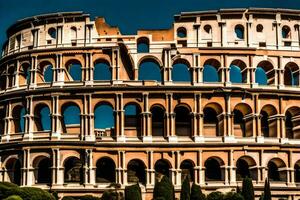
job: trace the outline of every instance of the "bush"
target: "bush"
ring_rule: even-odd
[[[61,199],[64,200],[75,200],[73,197],[69,196],[65,196]]]
[[[5,197],[7,197],[13,195],[18,195],[24,200],[42,200],[40,199],[47,200],[55,200],[55,198],[49,193],[39,188],[29,187],[22,187],[24,188],[16,187],[10,187],[5,193]]]
[[[22,198],[20,196],[16,195],[12,195],[8,197],[3,200],[22,200]]]
[[[185,178],[181,186],[180,200],[190,200],[190,183],[188,178]]]
[[[223,197],[223,200],[244,200],[244,198],[241,194],[233,192],[228,192],[230,193],[226,193]]]
[[[156,200],[158,199],[162,199],[162,198],[166,200],[175,200],[174,189],[174,188],[169,178],[165,176],[164,175],[160,182],[156,182],[155,185],[153,194],[153,198]]]
[[[191,193],[190,200],[205,200],[206,198],[206,196],[202,193],[201,188],[200,186],[194,183],[193,182],[191,189]]]
[[[125,189],[125,200],[142,200],[141,189],[138,184],[134,184],[136,185],[126,186]]]
[[[115,200],[120,199],[119,196],[120,195],[116,192],[112,191],[105,191],[100,199],[103,200]]]
[[[98,197],[97,197],[90,195],[85,195],[81,197],[80,196],[80,200],[102,200]]]
[[[214,192],[210,193],[207,197],[207,200],[222,200],[223,198],[223,194],[220,192]]]
[[[262,198],[264,200],[271,200],[272,199],[271,195],[270,184],[267,178],[265,181],[264,189],[264,193],[262,194],[264,194]]]
[[[12,183],[6,182],[0,182],[0,199],[5,199],[3,198],[8,197],[5,193],[11,188],[17,188],[18,186]]]
[[[254,190],[252,180],[252,179],[247,177],[243,179],[242,193],[241,191],[241,193],[245,200],[254,200],[255,198],[254,194]]]

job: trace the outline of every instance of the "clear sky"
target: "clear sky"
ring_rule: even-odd
[[[300,9],[300,0],[147,0],[149,1],[141,0],[0,0],[0,44],[2,45],[6,37],[6,29],[17,20],[27,17],[40,14],[47,13],[65,11],[82,11],[91,14],[92,19],[97,16],[104,16],[111,25],[118,25],[124,35],[125,34],[135,33],[137,29],[146,28],[152,29],[159,28],[169,28],[173,20],[173,15],[185,11],[195,11],[212,9],[227,8],[267,7],[278,8],[287,8]]]

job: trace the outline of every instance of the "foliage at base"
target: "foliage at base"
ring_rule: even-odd
[[[22,198],[20,196],[16,195],[12,195],[8,197],[3,200],[22,200]]]
[[[227,193],[223,196],[223,200],[244,200],[244,198],[241,194],[233,192],[229,192]]]
[[[220,192],[214,192],[210,193],[207,197],[207,200],[222,200],[223,198],[223,194]]]
[[[181,186],[180,199],[181,200],[190,200],[190,183],[188,178],[185,178]]]
[[[157,181],[155,184],[153,195],[153,199],[156,200],[163,200],[161,199],[168,200],[175,200],[174,189],[174,185],[173,187],[172,183],[168,177],[164,176],[163,176],[160,182]]]
[[[245,200],[254,200],[255,198],[254,194],[254,190],[252,180],[252,179],[247,177],[243,179],[242,193],[241,191],[241,193]]]
[[[126,186],[125,189],[125,200],[142,200],[142,198],[141,189],[138,184],[134,184],[136,185]]]
[[[191,189],[191,191],[190,200],[206,200],[206,197],[202,192],[200,185],[198,185],[194,183],[193,182]]]

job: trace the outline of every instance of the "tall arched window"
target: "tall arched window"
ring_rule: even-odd
[[[149,51],[149,39],[145,37],[140,37],[142,38],[138,38],[137,41],[137,52],[140,53],[148,53]]]
[[[293,63],[289,63],[285,66],[284,73],[284,85],[293,86],[298,86],[299,84],[299,66],[298,68],[297,64]]]
[[[243,61],[239,60],[235,60],[231,63],[230,68],[230,82],[235,83],[245,83],[247,80],[247,74],[246,65]]]
[[[294,107],[290,107],[286,112],[285,117],[285,121],[286,137],[292,139],[300,139],[300,131],[298,127],[299,127],[300,123],[300,121],[298,120],[300,116],[300,107],[292,106]]]
[[[236,167],[236,178],[238,181],[242,181],[243,179],[247,177],[252,178],[252,180],[257,180],[257,172],[256,163],[254,159],[250,157],[246,156],[243,156],[237,160]]]
[[[140,107],[137,105],[132,103],[128,103],[124,108],[125,112],[125,134],[126,136],[137,137],[141,137],[141,126]]]
[[[48,31],[48,35],[49,35],[51,39],[56,39],[57,35],[56,29],[52,27],[53,28],[49,28]]]
[[[194,169],[195,164],[190,160],[185,160],[180,164],[180,168],[182,172],[182,181],[186,178],[188,178],[188,180],[193,182],[195,180]]]
[[[80,62],[76,61],[72,61],[70,62],[68,63],[70,64],[67,64],[68,71],[74,82],[75,81],[81,81],[82,79],[82,69],[81,71],[82,66],[81,66]]]
[[[95,129],[100,129],[113,128],[114,126],[114,112],[112,106],[108,104],[101,104],[97,106],[96,107],[94,113],[94,125]]]
[[[35,169],[35,173],[36,183],[41,184],[49,184],[51,183],[52,175],[52,170],[51,168],[52,166],[50,158],[44,156],[40,156],[36,158],[35,159],[33,162],[33,166]]]
[[[100,61],[96,61],[94,65],[94,80],[98,80],[105,81],[110,80],[112,79],[112,75],[110,66],[108,62],[104,60],[98,60]]]
[[[220,105],[213,103],[206,105],[203,110],[204,118],[203,134],[206,136],[211,137],[219,136],[223,135],[223,128],[222,130],[223,122],[223,118],[221,117],[217,117],[222,113],[222,109]]]
[[[294,179],[297,184],[298,183],[300,182],[300,161],[299,160],[295,163],[294,168],[294,174],[295,172]]]
[[[250,137],[253,135],[253,131],[252,127],[253,125],[253,121],[251,117],[250,118],[246,116],[252,113],[252,110],[250,106],[246,104],[242,103],[238,103],[234,108],[233,112],[234,130],[234,135],[238,137]]]
[[[174,111],[176,115],[175,120],[175,125],[176,135],[179,136],[186,136],[190,137],[191,135],[191,121],[190,110],[186,107],[182,105],[178,105],[180,106],[176,106],[176,109],[175,107]]]
[[[83,165],[81,160],[76,157],[70,157],[69,159],[68,157],[64,164],[64,182],[67,183],[82,183],[83,181]]]
[[[9,68],[8,71],[8,87],[10,88],[14,86],[15,84],[15,76],[16,68],[13,66]]]
[[[257,66],[255,73],[255,81],[260,85],[269,85],[274,84],[275,78],[275,71],[273,66],[270,62],[266,61],[261,61]]]
[[[105,157],[100,159],[99,159],[96,164],[96,182],[99,183],[114,183],[116,180],[116,167],[114,162],[112,159]]]
[[[23,107],[19,109],[18,114],[19,112],[18,119],[18,127],[17,125],[18,129],[16,131],[24,133],[22,132],[25,132],[25,119],[26,111],[25,107]]]
[[[188,65],[183,61],[176,61],[178,62],[174,62],[172,72],[172,80],[175,82],[190,82],[191,80],[191,76]]]
[[[147,59],[142,61],[139,67],[139,72],[138,79],[141,80],[155,80],[159,82],[163,81],[162,80],[161,70],[159,65],[155,60],[151,59]]]
[[[6,79],[5,73],[3,70],[2,74],[0,71],[0,90],[5,90],[6,88],[6,82],[7,84]]]
[[[5,168],[6,170],[11,183],[14,183],[18,185],[21,185],[21,164],[20,160],[15,158],[10,158],[6,163]]]
[[[158,160],[155,164],[154,168],[157,173],[164,175],[168,177],[170,177],[170,172],[171,164],[169,163],[170,162],[164,159],[159,159],[161,160]]]
[[[73,104],[69,104],[65,106],[64,105],[63,112],[63,120],[65,125],[80,124],[80,109],[77,105]]]
[[[27,63],[23,64],[20,68],[20,75],[19,79],[20,85],[26,85],[24,84],[29,85],[30,83],[30,65]]]
[[[290,27],[286,26],[283,26],[282,29],[282,38],[286,39],[291,38],[291,31]]]
[[[261,126],[261,132],[264,137],[277,137],[277,120],[273,116],[277,114],[277,111],[273,105],[265,105],[261,110],[260,114]]]
[[[128,183],[141,183],[145,185],[146,183],[146,167],[142,160],[136,159],[134,159],[130,161],[127,166],[127,178]]]
[[[36,107],[35,112],[35,120],[38,132],[39,131],[46,131],[51,130],[51,123],[50,110],[48,106],[43,104]]]
[[[268,163],[268,177],[270,181],[285,181],[287,180],[286,165],[281,159],[277,158],[272,158]]]
[[[78,39],[77,38],[77,28],[74,26],[73,25],[70,29],[70,35],[71,41],[74,40]]]
[[[236,25],[235,28],[235,34],[237,39],[244,39],[244,27],[243,26],[239,24],[240,25]]]
[[[47,82],[52,82],[53,80],[53,72],[52,65],[48,65],[44,67],[44,81]]]
[[[217,60],[211,59],[209,60],[208,60],[204,63],[203,76],[203,81],[206,82],[219,82],[221,79],[221,73],[219,72],[218,71],[220,67],[220,63]]]
[[[158,106],[154,106],[151,108],[152,120],[152,136],[159,136],[164,137],[164,131],[165,111],[162,107]]]
[[[224,165],[223,161],[217,158],[210,158],[205,161],[205,180],[208,181],[220,181],[224,180],[224,170],[220,167]]]
[[[5,109],[1,109],[0,107],[0,138],[2,134],[3,136],[4,132],[4,123],[5,113],[6,115]]]

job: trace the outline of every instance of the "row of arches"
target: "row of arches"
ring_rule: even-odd
[[[84,177],[84,161],[77,157],[71,156],[65,160],[63,164],[64,176],[64,183],[83,183]],[[116,164],[110,157],[102,157],[96,162],[95,177],[95,183],[109,183],[116,182]],[[51,184],[52,180],[52,162],[50,158],[45,156],[38,156],[33,162],[35,184]],[[252,157],[248,156],[241,156],[236,162],[235,170],[236,176],[236,180],[239,181],[246,177],[250,177],[254,180],[258,180],[259,178],[258,172],[260,168]],[[205,177],[205,181],[225,181],[225,172],[226,168],[222,159],[213,155],[204,162]],[[147,168],[143,161],[139,159],[131,159],[126,166],[127,180],[128,183],[134,183],[138,182],[145,185],[147,180]],[[267,170],[267,175],[270,181],[283,182],[287,182],[287,167],[283,160],[279,158],[272,158],[264,168]],[[5,169],[9,179],[9,181],[21,185],[21,161],[15,157],[6,162]],[[191,160],[187,159],[182,161],[180,165],[181,174],[182,178],[188,177],[191,181],[195,181],[196,175],[195,171],[196,167],[195,163]],[[155,162],[154,167],[155,172],[170,177],[172,176],[172,165],[167,159],[160,159]],[[294,172],[294,180],[296,183],[300,182],[300,161],[297,161],[293,168]]]
[[[142,60],[139,66],[138,77],[139,80],[154,80],[159,82],[163,82],[163,71],[159,63],[155,59],[147,58]],[[271,62],[267,61],[261,61],[257,66],[254,74],[256,83],[260,85],[271,85],[275,83],[275,69]],[[173,64],[171,77],[173,82],[192,82],[192,70],[189,62],[184,59],[176,59]],[[229,71],[229,80],[233,83],[247,83],[247,79],[249,79],[251,74],[249,70],[247,70],[247,66],[242,60],[235,60],[230,64]],[[223,74],[220,62],[214,59],[208,59],[203,66],[203,82],[221,82]],[[112,79],[112,71],[110,64],[105,60],[99,60],[94,63],[93,81],[108,81]],[[284,68],[284,84],[290,86],[299,86],[299,68],[297,64],[290,61]],[[76,60],[71,60],[66,63],[66,67],[69,75],[68,78],[69,81],[82,81],[82,66],[80,62]],[[38,74],[40,82],[53,82],[53,65],[46,61],[40,64]],[[1,89],[5,89],[6,84],[9,87],[14,86],[16,79],[16,71],[15,67],[10,67],[7,72],[7,78],[4,73],[0,77],[1,85]],[[31,77],[31,68],[29,64],[25,63],[20,67],[19,74],[19,85],[29,84]]]
[[[231,112],[232,124],[232,133],[237,137],[252,137],[254,132],[253,127],[253,123],[255,123],[255,116],[251,107],[245,103],[240,103],[235,106]],[[212,137],[219,136],[223,136],[224,118],[224,112],[221,106],[217,103],[208,103],[203,110],[203,135]],[[260,131],[263,137],[278,137],[277,132],[279,126],[283,126],[278,121],[278,112],[272,104],[264,105],[259,113]],[[186,104],[179,104],[174,108],[175,124],[175,131],[177,136],[183,136],[192,137],[192,133],[194,120],[191,108]],[[124,107],[124,129],[130,129],[127,136],[138,137],[142,137],[142,114],[141,107],[136,103],[127,103]],[[112,105],[106,102],[100,102],[95,106],[94,113],[94,129],[113,129],[115,126],[115,113]],[[81,111],[79,106],[75,103],[68,102],[62,105],[61,110],[62,117],[61,122],[64,133],[72,132],[72,129],[81,127]],[[287,109],[284,116],[285,137],[292,139],[300,139],[300,107],[292,106]],[[152,136],[167,137],[166,128],[166,111],[164,107],[158,104],[154,104],[150,109],[151,124]],[[34,110],[35,131],[51,131],[51,113],[47,104],[38,104]],[[13,108],[12,114],[14,125],[14,132],[19,133],[25,131],[25,120],[27,112],[24,106],[18,105]],[[79,129],[74,131],[80,132]]]

